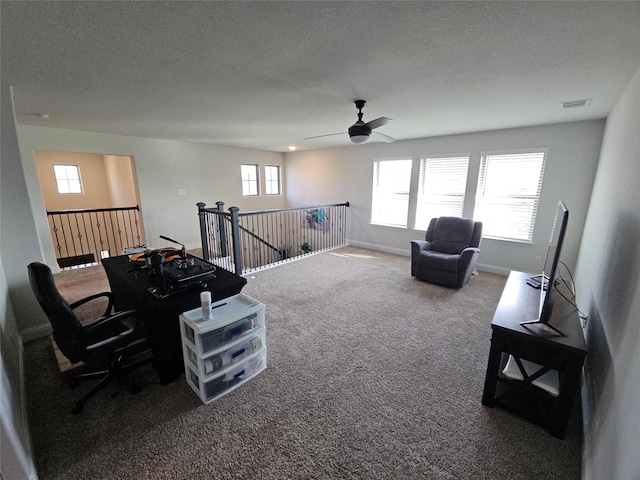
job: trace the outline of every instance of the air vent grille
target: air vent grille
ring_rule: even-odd
[[[582,99],[578,100],[574,100],[561,102],[561,104],[564,109],[577,108],[584,107],[589,105],[591,101],[591,99]]]

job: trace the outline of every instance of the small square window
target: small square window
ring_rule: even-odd
[[[55,164],[53,165],[57,188],[59,194],[83,194],[83,189],[78,165],[71,165]]]
[[[255,196],[259,195],[258,184],[258,165],[250,165],[243,164],[241,167],[242,193],[245,196]]]
[[[267,195],[281,195],[280,182],[280,166],[265,166],[265,187]]]

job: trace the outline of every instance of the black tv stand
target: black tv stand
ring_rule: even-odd
[[[582,368],[587,349],[577,311],[569,302],[558,302],[552,313],[550,320],[565,332],[565,336],[536,334],[520,322],[534,316],[538,309],[538,294],[525,283],[530,274],[512,271],[509,277],[491,323],[492,336],[482,401],[488,407],[498,406],[511,410],[546,426],[556,438],[564,438],[573,402],[579,390]],[[523,380],[512,380],[502,373],[510,355],[521,360],[526,360],[541,367],[537,372],[522,372]],[[557,370],[559,379],[559,391],[556,397],[545,391],[533,383],[549,370]]]
[[[538,324],[550,329],[554,331],[559,335],[561,336],[565,336],[561,331],[549,323],[545,322],[541,320],[537,319],[538,320],[532,320],[528,321],[520,322],[520,325],[525,326],[523,327],[527,328],[527,325],[534,325]]]

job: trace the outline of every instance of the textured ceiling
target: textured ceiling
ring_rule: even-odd
[[[5,1],[0,2],[2,82],[13,86],[18,123],[145,137],[162,138],[287,152],[289,144],[304,149],[350,144],[347,134],[308,140],[304,137],[343,132],[356,121],[355,99],[365,99],[364,121],[385,115],[394,121],[378,130],[399,140],[440,135],[606,117],[640,65],[640,2],[529,1],[417,2],[328,1],[316,2],[210,2],[100,1],[75,2]],[[592,98],[585,108],[562,109],[561,101]],[[36,115],[49,114],[49,120]]]

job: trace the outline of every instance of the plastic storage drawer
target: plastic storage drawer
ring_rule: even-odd
[[[214,375],[202,378],[190,366],[188,369],[187,381],[192,388],[204,403],[209,403],[232,391],[255,376],[266,368],[266,348],[262,348],[261,350],[237,364],[233,364]]]
[[[265,312],[264,305],[243,294],[239,294],[212,304],[212,318],[208,320],[203,320],[200,307],[181,314],[183,337],[195,347],[197,355],[204,356],[209,354],[226,343],[265,326]]]
[[[188,343],[184,344],[185,355],[191,367],[195,369],[200,375],[205,376],[210,375],[232,364],[235,364],[243,360],[259,350],[266,345],[266,329],[261,327],[250,334],[225,344],[205,357],[200,357]]]

